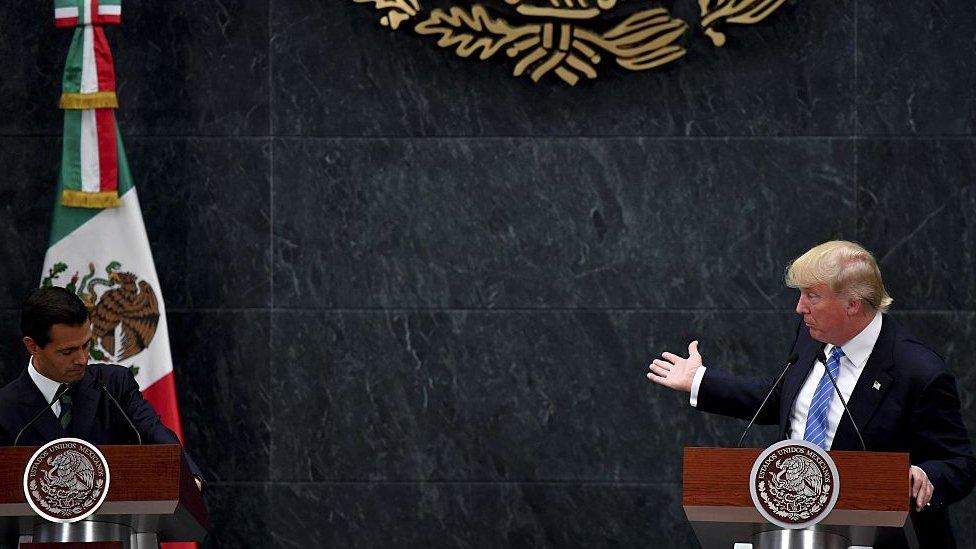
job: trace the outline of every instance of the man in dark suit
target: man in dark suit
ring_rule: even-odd
[[[962,418],[955,381],[939,356],[884,314],[892,302],[884,287],[875,259],[867,250],[852,242],[832,241],[813,248],[792,263],[787,273],[787,284],[801,291],[795,311],[803,317],[791,350],[799,356],[756,419],[759,424],[779,424],[782,438],[803,439],[829,450],[862,450],[854,425],[860,429],[867,451],[909,452],[912,466],[909,475],[915,533],[922,548],[956,548],[946,507],[968,495],[976,482],[976,463]],[[704,411],[748,419],[756,413],[775,379],[734,376],[704,365],[695,340],[690,345],[687,359],[668,352],[652,362],[647,377],[653,382],[690,393],[691,404]],[[852,418],[846,415],[830,380],[831,375],[848,404]]]
[[[143,398],[135,379],[127,368],[110,364],[88,364],[89,350],[92,333],[88,312],[81,300],[70,291],[56,287],[34,289],[25,301],[21,319],[23,342],[31,356],[29,365],[16,379],[0,389],[0,445],[40,445],[61,437],[79,438],[94,444],[136,444],[141,436],[142,443],[179,444],[178,437],[161,423],[159,416]],[[187,459],[198,486],[202,488],[201,473],[188,455]],[[126,415],[110,400],[109,395],[115,399]]]

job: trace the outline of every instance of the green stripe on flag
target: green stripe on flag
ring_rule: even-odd
[[[80,85],[82,74],[84,43],[84,36],[83,27],[76,27],[66,60],[62,84],[62,91],[76,93],[80,92]]]
[[[131,189],[134,187],[133,181],[127,161],[124,145],[122,140],[121,133],[118,128],[118,124],[116,122],[116,138],[118,162],[118,193],[120,198]]]
[[[62,154],[59,178],[59,188],[64,188],[78,190],[82,190],[80,140],[81,142],[82,110],[64,110]]]
[[[62,206],[60,202],[61,189],[60,186],[56,196],[51,228],[51,234],[49,240],[49,247],[53,246],[76,229],[102,211],[101,209],[79,208]]]
[[[48,247],[53,246],[103,210],[98,209],[67,207],[60,204],[61,191],[66,188],[63,179],[59,183],[55,199],[55,204]],[[132,177],[128,165],[120,132],[116,126],[116,140],[118,148],[118,182],[120,198],[130,190],[134,188]],[[80,128],[80,111],[65,111],[66,117],[65,140],[68,136],[67,121],[67,115],[77,113],[77,121]]]
[[[100,6],[109,5],[121,5],[121,0],[100,0],[99,3]]]

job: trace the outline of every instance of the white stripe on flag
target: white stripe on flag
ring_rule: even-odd
[[[100,15],[121,15],[121,5],[99,5],[99,9],[98,11]]]
[[[97,128],[95,110],[87,109],[81,111],[80,148],[81,180],[83,192],[98,192],[100,188],[100,171]],[[92,27],[86,27],[87,31]]]
[[[92,24],[93,18],[91,2],[93,0],[83,0],[83,11],[81,23],[88,25]]]
[[[122,203],[119,208],[105,208],[48,249],[45,259],[44,274],[58,262],[65,262],[69,269],[56,284],[63,285],[66,281],[66,277],[75,272],[87,273],[89,264],[95,264],[96,272],[105,277],[104,268],[114,261],[120,262],[124,270],[135,274],[158,292],[160,288],[157,274],[153,261],[136,191],[134,187],[120,197]],[[140,367],[136,379],[143,390],[173,371],[164,299],[162,293],[156,293],[160,316],[155,334],[149,347],[141,353],[119,362],[123,366],[135,365]],[[107,289],[101,286],[99,293]]]
[[[77,18],[79,12],[77,6],[68,7],[55,8],[55,19],[72,18]]]
[[[80,86],[80,93],[92,93],[98,91],[98,79],[94,48],[94,34],[92,26],[86,25],[83,29],[83,48],[82,71]]]

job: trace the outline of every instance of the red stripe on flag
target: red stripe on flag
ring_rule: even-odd
[[[97,130],[100,179],[99,191],[103,192],[114,191],[118,189],[118,156],[116,136],[116,127],[113,109],[95,109],[96,126]]]
[[[74,27],[78,25],[79,17],[61,17],[59,18],[55,18],[55,24],[56,28]]]
[[[162,423],[173,431],[178,437],[182,443],[184,439],[181,424],[175,386],[175,378],[172,371],[142,391],[144,398],[150,403],[160,416]],[[198,544],[194,542],[172,542],[159,544],[161,549],[198,549]]]
[[[103,29],[100,25],[93,28],[93,43],[97,75],[98,77],[98,91],[116,91],[116,83],[113,60],[112,54]],[[93,5],[93,10],[96,9]]]
[[[160,416],[162,423],[176,434],[182,443],[183,435],[175,386],[175,378],[172,372],[166,375],[142,391],[144,397],[153,407]]]

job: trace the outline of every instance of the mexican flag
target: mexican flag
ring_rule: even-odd
[[[91,311],[94,340],[90,353],[94,361],[120,364],[132,370],[146,398],[161,416],[163,423],[183,439],[176,396],[165,308],[136,192],[119,139],[119,206],[105,209],[76,208],[55,204],[49,244],[45,258],[42,285],[55,285],[65,287],[79,295]],[[59,196],[65,186],[59,183]]]
[[[55,26],[75,29],[64,70],[60,106],[64,111],[63,141],[56,202],[41,284],[62,286],[79,295],[91,312],[93,339],[90,351],[92,360],[123,365],[131,369],[144,395],[160,415],[163,423],[183,439],[176,394],[165,309],[135,186],[126,159],[122,138],[116,122],[115,110],[118,106],[113,58],[102,26],[121,23],[121,0],[54,0]],[[196,547],[195,543],[162,544],[170,549]]]
[[[92,360],[129,366],[145,396],[161,416],[163,423],[183,439],[177,403],[165,308],[141,212],[138,196],[126,159],[122,138],[116,123],[115,110],[118,106],[113,58],[102,26],[121,23],[121,0],[54,0],[54,25],[75,29],[65,65],[60,106],[64,111],[62,156],[51,230],[41,284],[66,287],[80,296],[91,312],[94,339],[90,352]]]

